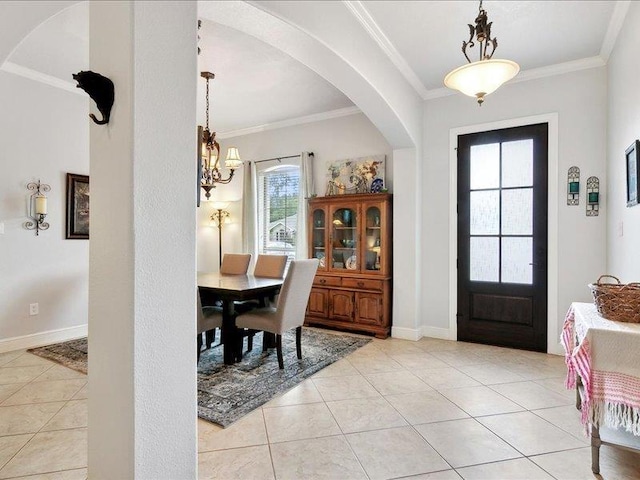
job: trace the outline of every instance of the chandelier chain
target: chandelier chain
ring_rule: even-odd
[[[207,78],[206,81],[206,130],[209,131],[209,78]]]

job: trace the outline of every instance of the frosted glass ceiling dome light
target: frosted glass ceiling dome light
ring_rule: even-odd
[[[469,63],[457,68],[446,75],[444,82],[447,87],[461,92],[466,95],[477,98],[478,104],[482,105],[485,96],[497,90],[501,85],[515,77],[520,69],[519,65],[513,61],[501,59],[491,59],[497,47],[497,38],[491,38],[491,30],[492,22],[488,22],[486,11],[482,7],[482,0],[479,6],[479,13],[475,21],[475,26],[468,24],[470,36],[468,41],[463,41],[462,52]],[[472,63],[467,53],[467,48],[472,48],[476,46],[477,41],[480,60]]]

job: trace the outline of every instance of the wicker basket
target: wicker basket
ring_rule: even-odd
[[[589,284],[598,313],[603,317],[609,320],[622,322],[635,323],[640,323],[640,283],[621,284],[617,277],[609,275],[601,275],[595,284]],[[609,283],[601,283],[602,279],[607,277],[615,280],[617,284]]]

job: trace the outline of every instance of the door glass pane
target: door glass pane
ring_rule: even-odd
[[[470,192],[470,235],[486,235],[499,234],[499,190],[485,191]]]
[[[494,144],[476,145],[470,148],[470,189],[499,188],[499,174],[500,176],[499,166],[500,146],[498,142]]]
[[[532,284],[532,267],[530,264],[532,261],[532,237],[503,237],[502,242],[502,283],[509,283]]]
[[[502,187],[533,186],[533,139],[526,139],[523,140],[502,143]]]
[[[321,209],[316,209],[313,213],[313,224],[312,229],[313,233],[312,238],[312,256],[319,259],[319,268],[324,268],[326,264],[325,228],[326,230],[325,221],[325,212]]]
[[[334,212],[332,221],[333,233],[332,258],[331,267],[335,269],[342,269],[357,270],[357,259],[356,255],[357,247],[357,236],[356,213],[353,209],[343,208],[338,209]]]
[[[382,239],[381,234],[381,218],[380,209],[377,207],[368,207],[366,213],[366,228],[365,263],[364,268],[367,270],[380,270],[380,265],[381,243]]]
[[[470,280],[474,281],[499,282],[499,237],[470,237]]]
[[[502,235],[532,235],[533,193],[533,188],[522,188],[524,189],[502,190]]]

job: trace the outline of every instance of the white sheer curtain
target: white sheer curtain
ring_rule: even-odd
[[[257,179],[256,166],[255,162],[247,162],[243,171],[244,175],[243,184],[242,211],[243,220],[242,241],[242,251],[246,253],[251,253],[253,263],[257,257],[257,199]]]
[[[314,154],[311,152],[302,152],[301,156],[300,165],[299,198],[299,203],[297,215],[296,253],[296,259],[304,259],[308,258],[307,227],[308,208],[307,199],[315,194],[315,190],[313,174],[313,164]]]

